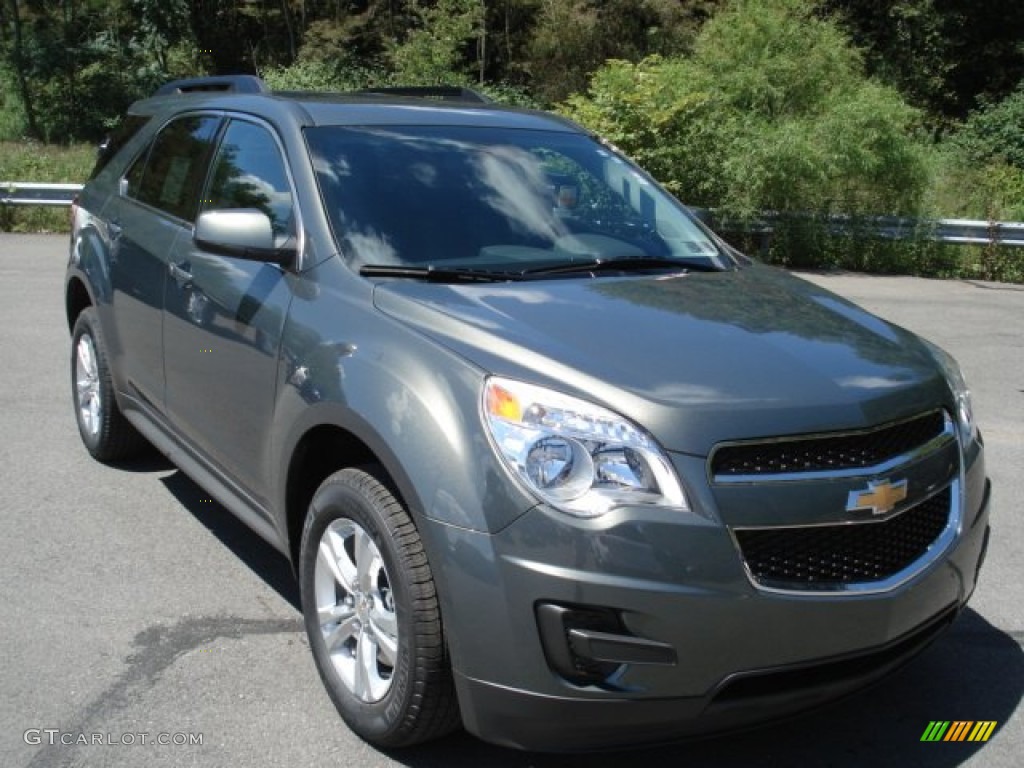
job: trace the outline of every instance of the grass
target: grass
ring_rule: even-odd
[[[0,183],[21,182],[84,183],[95,163],[96,149],[93,145],[83,144],[67,146],[49,145],[33,142],[20,142],[2,141],[0,145]],[[68,210],[62,207],[26,206],[0,206],[0,231],[17,232],[62,232],[68,229]]]

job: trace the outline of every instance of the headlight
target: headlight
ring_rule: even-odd
[[[483,409],[485,420],[499,454],[517,476],[540,498],[564,512],[581,517],[596,517],[617,506],[653,504],[688,510],[687,500],[669,460],[647,432],[620,416],[600,406],[541,387],[493,376],[486,381],[483,393]]]
[[[925,341],[933,356],[943,371],[948,382],[955,400],[957,425],[962,444],[966,446],[977,437],[977,428],[974,418],[971,394],[960,366],[952,356],[944,350],[931,342]]]

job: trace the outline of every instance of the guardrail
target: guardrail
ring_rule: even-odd
[[[895,217],[868,217],[856,219],[845,215],[837,214],[828,217],[828,228],[833,234],[864,235],[891,240],[924,239],[953,244],[982,245],[1001,245],[1024,248],[1024,222],[1015,222],[955,219],[918,219]],[[735,222],[716,220],[714,211],[690,207],[702,221],[711,225],[721,232],[754,235],[766,247],[774,231],[774,223],[795,216],[769,212],[763,213],[757,221]]]
[[[57,184],[18,182],[0,182],[0,205],[24,205],[69,206],[82,188],[82,184]]]
[[[994,244],[1024,248],[1024,222],[1011,222],[953,219],[924,220],[893,217],[874,217],[856,220],[839,214],[829,218],[829,228],[836,234],[869,234],[875,237],[898,240],[921,238],[956,244],[989,245]],[[20,182],[0,182],[0,205],[27,205],[68,206],[83,187],[79,184],[55,184]],[[779,214],[763,214],[762,221],[743,225],[741,231],[767,239],[773,233],[773,222],[781,218]],[[714,212],[705,209],[690,208],[703,221],[714,220]],[[722,222],[722,229],[734,231],[727,222]]]
[[[1008,222],[953,219],[927,220],[922,221],[902,219],[877,218],[870,220],[875,236],[891,239],[907,239],[913,237],[922,237],[948,243],[989,245],[996,244],[1019,247],[1024,246],[1024,222]]]

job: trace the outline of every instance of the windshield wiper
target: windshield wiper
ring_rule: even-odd
[[[652,257],[623,257],[619,258],[596,259],[529,269],[523,272],[523,276],[532,276],[586,273],[617,272],[642,272],[646,271],[672,269],[683,273],[693,271],[721,271],[721,268],[710,264],[694,263],[672,258]]]
[[[679,259],[656,257],[619,257],[566,263],[515,271],[497,270],[463,267],[447,267],[371,264],[364,265],[358,270],[361,275],[369,277],[390,277],[418,279],[439,283],[484,282],[500,282],[535,279],[547,276],[581,274],[642,272],[657,270],[672,270],[682,273],[697,271],[707,272],[722,271],[721,267],[711,264],[687,262]]]
[[[500,282],[521,279],[521,273],[467,268],[440,268],[429,266],[421,267],[413,266],[368,264],[359,268],[360,275],[371,277],[393,277],[421,279],[431,282],[445,283],[466,282]]]

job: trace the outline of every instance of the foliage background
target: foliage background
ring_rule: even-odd
[[[762,256],[787,265],[1023,279],[1022,256],[993,249],[940,247],[923,239],[893,244],[856,235],[859,224],[878,214],[1024,220],[1024,3],[1014,0],[702,0],[0,0],[0,140],[4,140],[0,180],[73,181],[87,176],[92,152],[79,147],[63,153],[50,147],[99,141],[129,104],[170,78],[205,74],[258,73],[276,89],[346,90],[392,84],[469,84],[506,103],[557,109],[605,135],[646,167],[685,202],[715,209],[719,224],[742,232],[763,210],[777,213],[776,235]],[[0,228],[61,228],[63,212],[0,209]],[[835,235],[827,217],[840,212],[854,235]]]

